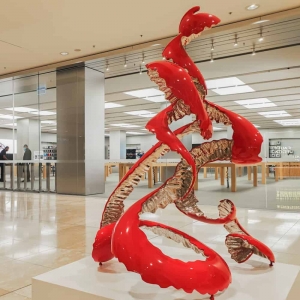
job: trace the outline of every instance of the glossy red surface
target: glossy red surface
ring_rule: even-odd
[[[227,235],[227,239],[230,236],[234,237],[238,237],[246,241],[255,247],[269,259],[271,263],[274,263],[275,261],[275,257],[271,249],[261,242],[249,235],[240,234],[236,233],[231,234]],[[253,252],[246,258],[246,259],[239,263],[242,263],[246,261],[252,256]]]
[[[184,36],[188,37],[192,35],[192,34],[197,35],[202,32],[205,28],[210,28],[213,26],[218,24],[221,20],[217,17],[213,15],[205,13],[196,13],[200,10],[200,6],[196,6],[192,8],[183,16],[183,17],[180,23],[179,28],[179,33],[180,33]]]
[[[167,60],[171,60],[176,64],[188,70],[189,75],[193,78],[197,79],[200,85],[202,85],[206,95],[207,93],[207,89],[205,81],[203,76],[200,71],[196,66],[191,58],[189,57],[181,43],[182,35],[180,34],[175,38],[167,45],[162,54]]]
[[[112,235],[115,225],[115,223],[111,223],[111,224],[99,229],[95,238],[95,241],[93,245],[93,250],[92,255],[93,259],[97,262],[105,262],[111,260],[114,256],[112,253],[111,249],[111,245]]]
[[[195,290],[202,294],[208,293],[212,295],[227,288],[231,281],[231,276],[230,271],[225,261],[214,251],[192,237],[180,231],[162,224],[148,221],[139,221],[139,215],[143,204],[156,190],[131,206],[120,219],[116,226],[113,238],[112,246],[113,252],[120,262],[124,263],[128,271],[139,273],[144,281],[153,284],[157,284],[163,288],[172,286],[178,289],[182,289],[189,294]],[[180,260],[172,258],[164,254],[161,250],[150,243],[145,234],[139,227],[144,225],[149,226],[156,226],[167,229],[182,236],[204,252],[207,257],[205,261],[199,260],[191,262],[184,262]]]
[[[232,124],[233,134],[232,138],[234,142],[232,150],[232,157],[231,162],[238,164],[245,164],[258,163],[262,161],[262,159],[259,155],[261,151],[261,147],[263,140],[262,136],[255,126],[245,118],[233,112],[215,104],[208,102],[213,106],[220,110],[222,112],[226,114],[230,120]]]
[[[204,108],[198,92],[190,76],[186,70],[182,67],[170,62],[166,61],[158,61],[146,65],[147,69],[154,70],[158,72],[160,78],[164,80],[167,87],[171,90],[172,94],[168,98],[169,101],[175,96],[178,100],[180,99],[184,101],[185,105],[189,106],[191,113],[196,115],[197,119],[201,121],[200,127],[202,135],[204,139],[209,139],[212,135],[212,131],[211,122],[208,117],[207,113]]]

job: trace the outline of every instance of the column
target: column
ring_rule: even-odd
[[[104,74],[100,72],[87,68],[82,66],[73,66],[66,69],[61,69],[57,71],[57,152],[58,159],[57,168],[57,192],[65,194],[88,195],[100,193],[104,193],[105,188],[104,165],[105,146],[104,125],[105,116],[104,111]]]
[[[110,154],[110,160],[116,159],[117,160],[122,159],[126,159],[126,131],[110,131],[110,136],[109,140],[110,150],[109,148]]]

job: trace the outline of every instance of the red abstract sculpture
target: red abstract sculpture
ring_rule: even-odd
[[[173,203],[185,215],[201,222],[212,224],[222,224],[229,233],[226,238],[225,243],[232,258],[239,263],[245,262],[254,254],[268,259],[271,266],[275,260],[273,253],[267,246],[252,237],[239,223],[236,216],[236,208],[230,200],[221,200],[219,206],[219,218],[215,219],[208,218],[199,208],[193,189],[197,172],[207,163],[217,160],[230,160],[235,163],[242,164],[257,163],[261,161],[259,155],[263,138],[256,128],[246,119],[206,100],[207,90],[204,78],[183,47],[200,34],[203,30],[219,23],[219,19],[212,15],[198,12],[201,7],[194,7],[185,14],[180,23],[178,36],[169,43],[163,52],[166,61],[153,62],[147,65],[149,78],[165,93],[165,97],[171,104],[148,122],[146,128],[155,134],[159,142],[139,159],[120,182],[109,198],[103,212],[100,228],[96,236],[92,255],[95,261],[102,263],[115,257],[126,266],[127,270],[139,273],[145,282],[158,285],[163,288],[171,286],[189,293],[195,290],[202,294],[210,294],[212,300],[215,294],[226,289],[231,282],[231,273],[225,261],[214,251],[199,241],[181,231],[156,222],[140,220],[139,215],[146,212],[154,213],[158,208],[164,208]],[[174,175],[165,182],[162,186],[135,203],[125,213],[123,202],[139,182],[142,176],[157,159],[170,151],[177,151],[183,158],[177,166]],[[203,255],[205,259],[192,262],[185,262],[169,257],[149,242],[141,227],[167,237]],[[180,140],[183,136],[195,132],[200,133],[205,140],[212,137],[212,120],[233,126],[233,140],[225,139],[204,143],[188,152]],[[169,124],[190,114],[196,114],[196,121],[171,132]]]

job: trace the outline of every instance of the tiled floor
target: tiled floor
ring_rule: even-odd
[[[117,183],[117,176],[113,175],[108,178],[106,194],[102,195],[89,197],[47,194],[0,192],[0,300],[26,300],[31,299],[31,278],[35,276],[90,255],[95,234],[98,228],[101,214],[106,198]],[[300,180],[285,180],[274,184],[270,179],[268,185],[255,188],[243,176],[238,183],[238,193],[231,193],[226,188],[222,188],[212,178],[200,179],[200,190],[196,194],[203,204],[201,208],[213,217],[217,214],[216,204],[222,199],[227,198],[232,199],[238,207],[238,214],[239,220],[250,233],[255,237],[266,243],[275,253],[277,261],[288,264],[300,265],[300,209],[295,211],[286,211],[279,209],[278,205],[292,201],[293,206],[300,206],[300,200],[293,191],[300,189]],[[224,243],[226,232],[222,226],[205,224],[194,221],[179,213],[174,206],[170,206],[165,209],[147,217],[180,229],[192,235],[201,241],[208,244],[221,253],[226,251]],[[125,203],[127,207],[149,191],[144,181]],[[290,294],[288,300],[294,300],[298,299],[300,277],[299,275]],[[291,191],[291,200],[276,196],[282,191]],[[273,208],[274,210],[261,210],[257,208]],[[161,242],[156,238],[157,243]]]

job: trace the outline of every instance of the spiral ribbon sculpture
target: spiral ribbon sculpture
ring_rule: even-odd
[[[261,159],[259,155],[263,139],[258,130],[245,118],[206,100],[207,90],[204,77],[183,48],[204,30],[218,24],[221,20],[213,15],[205,13],[197,13],[201,8],[197,6],[189,10],[182,18],[179,28],[179,33],[167,46],[162,53],[165,60],[147,64],[148,74],[151,80],[156,83],[171,105],[160,112],[147,123],[146,128],[156,135],[159,142],[140,158],[127,173],[110,196],[105,206],[99,230],[95,239],[92,256],[96,262],[103,263],[115,257],[126,266],[127,270],[138,273],[145,282],[158,285],[162,288],[173,287],[190,293],[195,290],[202,294],[209,294],[213,300],[215,294],[225,290],[231,282],[231,273],[227,264],[220,255],[196,239],[179,230],[156,222],[142,220],[138,217],[145,212],[155,213],[158,208],[165,208],[170,204],[174,204],[180,212],[198,221],[213,224],[222,224],[229,233],[226,238],[225,243],[232,258],[239,263],[243,263],[255,254],[269,260],[271,266],[275,261],[274,255],[268,247],[251,236],[238,222],[235,205],[228,199],[221,200],[218,208],[220,217],[216,219],[209,218],[200,209],[193,189],[197,172],[207,163],[219,160],[229,160],[234,163],[241,164],[259,163]],[[125,211],[123,202],[130,194],[153,163],[169,151],[175,151],[182,156],[173,176],[160,187],[139,200]],[[158,235],[167,237],[204,256],[205,260],[200,260],[185,262],[167,256],[150,242],[141,228],[147,229]],[[212,135],[212,121],[233,126],[233,140],[224,139],[206,142],[188,151],[180,140],[185,134],[200,133],[204,139],[210,139]],[[172,132],[169,127],[170,123],[191,114],[197,115],[195,121]]]

